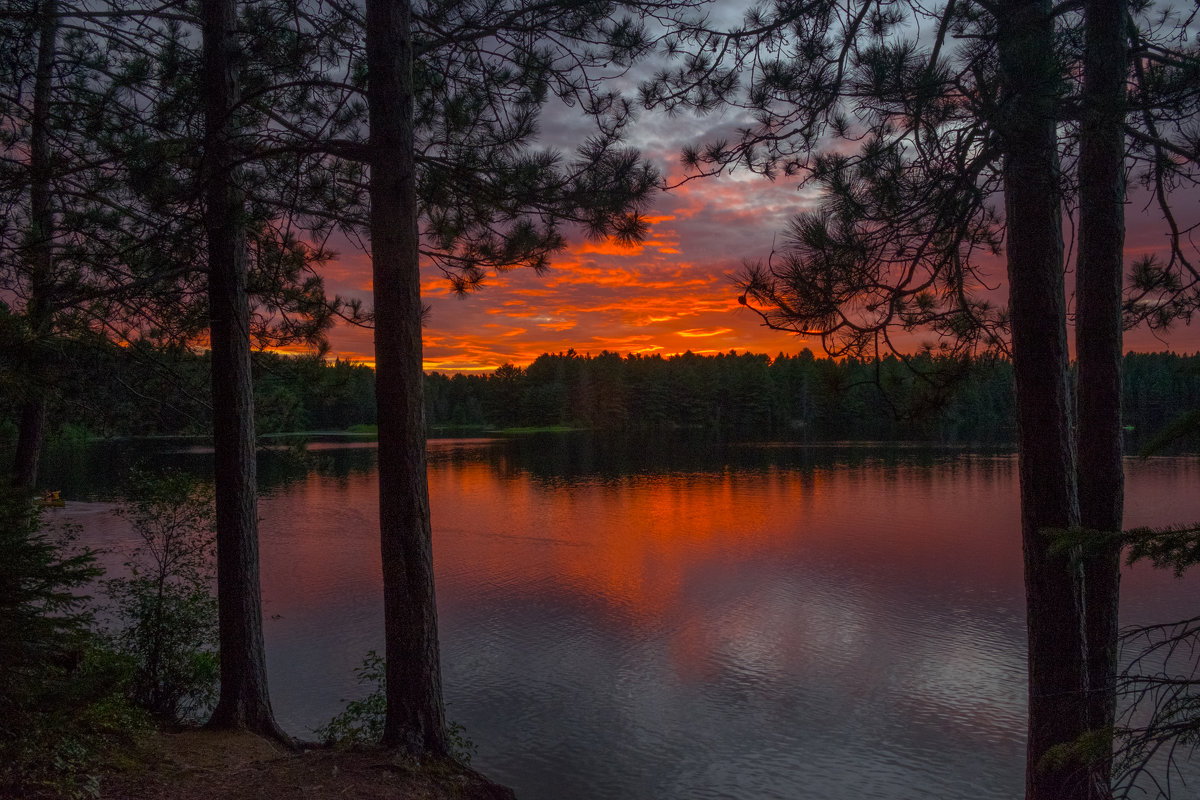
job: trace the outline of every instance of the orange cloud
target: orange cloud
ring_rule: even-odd
[[[675,332],[678,335],[687,338],[702,338],[720,335],[733,332],[731,328],[720,328],[712,330],[692,329]]]
[[[552,259],[550,272],[540,276],[522,268],[489,277],[482,289],[464,297],[453,295],[443,274],[430,267],[422,275],[422,292],[431,310],[424,332],[425,368],[446,371],[484,371],[509,362],[525,366],[543,352],[598,353],[603,350],[671,354],[692,343],[709,345],[696,353],[739,351],[776,353],[818,348],[820,343],[764,328],[759,318],[737,305],[738,291],[729,277],[748,261],[765,261],[780,244],[779,235],[793,215],[814,205],[814,193],[786,181],[770,182],[743,171],[729,178],[693,181],[660,196],[647,220],[650,226],[646,241],[632,248],[573,234],[569,248]],[[330,244],[343,255],[322,271],[329,291],[370,302],[370,259],[351,245]],[[1164,238],[1153,207],[1134,201],[1128,208],[1127,250],[1130,256],[1163,252]],[[332,356],[367,362],[373,359],[372,331],[342,326],[331,332]],[[1194,350],[1197,339],[1195,327],[1179,326],[1162,340],[1144,331],[1130,331],[1125,338],[1129,348]],[[1002,257],[984,264],[983,282],[995,288],[996,302],[1005,303],[1005,266]],[[930,337],[915,336],[913,347]]]
[[[595,254],[606,255],[627,256],[640,254],[644,248],[642,244],[637,244],[628,246],[620,244],[610,239],[600,241],[586,240],[580,245],[571,249],[571,252],[579,254]]]

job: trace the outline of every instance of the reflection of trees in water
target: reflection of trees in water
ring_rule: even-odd
[[[566,434],[533,434],[513,438],[500,447],[490,447],[482,456],[500,475],[511,477],[524,472],[537,481],[551,485],[568,485],[579,482],[617,482],[633,476],[653,476],[732,471],[747,473],[764,473],[776,470],[811,472],[820,469],[877,465],[881,467],[914,466],[927,467],[952,462],[968,451],[962,448],[894,443],[787,442],[750,442],[722,437],[715,431],[689,430],[661,432],[581,432]],[[461,463],[481,458],[461,455]],[[987,452],[973,447],[970,452]]]
[[[685,430],[654,432],[581,432],[529,434],[505,438],[430,439],[427,459],[431,469],[457,469],[470,465],[484,465],[501,478],[514,478],[525,474],[545,485],[562,486],[585,482],[615,483],[632,477],[710,473],[731,470],[752,474],[780,470],[810,472],[821,469],[912,466],[925,467],[954,463],[966,449],[925,444],[810,442],[748,442],[724,437],[715,431]],[[193,437],[90,442],[51,448],[45,458],[42,487],[59,490],[70,500],[103,500],[117,495],[132,468],[159,471],[172,467],[208,481],[212,473],[212,451],[205,441]],[[340,479],[372,473],[376,467],[376,451],[370,443],[314,442],[273,440],[257,453],[260,492],[274,492],[315,475]],[[973,446],[969,453],[989,452]]]
[[[341,447],[313,448],[299,444],[260,451],[258,463],[260,489],[264,491],[282,488],[305,479],[312,474],[340,479],[372,472],[376,469],[376,449],[366,447]]]
[[[51,447],[44,453],[38,487],[60,490],[67,500],[107,500],[119,495],[132,470],[139,468],[151,473],[161,472],[169,467],[211,482],[212,468],[212,452],[195,452],[201,439],[150,439],[93,441],[73,444],[61,443]]]
[[[170,468],[182,471],[204,481],[212,480],[213,456],[210,444],[199,438],[162,438],[98,441],[60,445],[50,448],[45,455],[40,486],[60,491],[69,500],[104,500],[118,495],[131,470],[138,468],[153,472]],[[322,447],[296,442],[270,444],[258,450],[258,482],[260,492],[276,490],[305,479],[312,473],[341,479],[375,470],[376,458],[374,447]]]

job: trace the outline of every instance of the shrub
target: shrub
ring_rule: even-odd
[[[5,553],[0,577],[0,796],[77,798],[98,793],[98,769],[116,750],[128,746],[145,727],[145,717],[125,700],[132,670],[129,661],[106,649],[94,630],[85,590],[100,573],[91,550],[74,551],[69,532],[54,538],[42,530],[41,511],[29,499],[12,493],[0,493],[0,552]]]
[[[314,731],[326,744],[344,747],[359,747],[378,743],[382,738],[386,708],[385,682],[386,676],[384,658],[372,650],[368,652],[362,663],[354,672],[359,683],[371,687],[370,691],[363,699],[347,701],[344,711],[332,718],[330,722]],[[477,748],[473,741],[466,736],[464,726],[454,721],[449,721],[446,730],[451,756],[465,766],[469,765]]]
[[[214,548],[214,514],[211,490],[184,473],[172,472],[156,475],[135,470],[117,513],[128,520],[141,541],[126,563],[129,575],[106,581],[106,590],[121,626],[110,637],[117,651],[129,657],[133,663],[132,694],[134,701],[162,721],[171,723],[195,720],[209,709],[215,698],[219,667],[217,657],[217,606],[212,592]]]
[[[313,731],[327,744],[352,747],[378,743],[382,736],[386,705],[384,688],[385,674],[384,658],[372,650],[368,652],[360,666],[354,670],[359,683],[371,687],[370,692],[363,699],[346,701],[346,708],[323,726]]]

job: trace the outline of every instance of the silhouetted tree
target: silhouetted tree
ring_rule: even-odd
[[[1003,347],[1009,334],[1016,389],[1029,631],[1030,705],[1027,797],[1082,797],[1105,789],[1079,765],[1044,758],[1057,745],[1069,746],[1089,731],[1089,711],[1101,727],[1111,698],[1109,680],[1118,576],[1111,552],[1088,562],[1087,607],[1099,610],[1088,641],[1081,635],[1086,593],[1078,562],[1050,548],[1040,530],[1080,522],[1068,367],[1061,220],[1066,189],[1057,127],[1073,116],[1067,98],[1072,65],[1083,64],[1084,157],[1103,171],[1089,175],[1087,276],[1081,303],[1095,355],[1087,356],[1088,410],[1104,407],[1092,466],[1119,503],[1119,418],[1111,413],[1119,394],[1111,285],[1120,286],[1120,236],[1111,219],[1120,206],[1122,165],[1112,163],[1111,129],[1125,120],[1119,86],[1128,73],[1122,47],[1095,17],[1114,12],[1113,26],[1129,32],[1122,9],[1085,5],[1087,57],[1077,49],[1079,16],[1045,1],[995,3],[950,2],[933,7],[864,3],[853,9],[823,3],[754,8],[736,32],[696,31],[681,70],[661,73],[643,89],[647,103],[704,107],[733,100],[754,115],[733,141],[686,149],[683,158],[697,176],[739,164],[767,174],[801,175],[824,191],[821,207],[794,220],[785,249],[765,265],[748,265],[742,277],[743,301],[773,327],[819,337],[830,352],[849,355],[895,350],[893,330],[932,331],[952,356]],[[984,294],[979,255],[1000,250],[1002,232],[1008,268],[1009,308],[995,309]],[[817,147],[827,134],[860,142],[856,153]],[[732,92],[740,67],[753,66],[745,93]],[[1110,528],[1114,497],[1091,516]],[[1152,34],[1139,34],[1144,52],[1156,52]],[[1152,129],[1157,93],[1142,128]],[[1004,193],[1003,216],[989,198]],[[1177,58],[1172,76],[1188,71]],[[1095,66],[1107,58],[1108,76]]]
[[[46,336],[52,324],[51,300],[55,217],[50,203],[53,153],[50,149],[50,109],[54,68],[56,63],[59,21],[56,0],[44,0],[37,10],[37,44],[31,113],[29,121],[29,225],[27,234],[29,289],[26,318],[31,338],[35,340]],[[13,474],[13,486],[30,490],[35,484],[46,416],[46,397],[41,382],[31,380],[26,384],[29,394],[22,407]]]
[[[1123,429],[1121,416],[1124,249],[1126,87],[1130,72],[1128,37],[1128,4],[1123,0],[1088,0],[1084,8],[1083,86],[1080,95],[1080,149],[1077,166],[1079,206],[1079,234],[1076,279],[1077,417],[1080,523],[1084,528],[1116,534],[1123,528]],[[1083,555],[1087,650],[1088,726],[1098,738],[1098,749],[1111,752],[1116,702],[1120,561],[1120,547],[1112,535]],[[1095,764],[1094,781],[1106,789],[1111,781],[1111,761],[1105,757]]]
[[[441,269],[459,292],[478,287],[489,271],[525,266],[543,270],[552,254],[566,245],[562,225],[578,224],[589,236],[631,241],[643,235],[646,225],[639,213],[656,185],[657,173],[619,142],[630,117],[630,105],[598,82],[649,49],[650,40],[636,16],[686,6],[686,2],[527,5],[523,3],[478,4],[385,2],[368,2],[365,21],[369,111],[370,223],[375,299],[381,522],[384,562],[387,693],[384,743],[414,751],[445,752],[425,468],[421,362],[420,256]],[[563,162],[557,153],[533,146],[539,109],[552,97],[579,107],[596,125],[573,161]]]
[[[221,728],[242,727],[283,740],[287,739],[275,721],[267,689],[265,647],[263,643],[257,529],[256,445],[250,355],[251,332],[247,283],[247,244],[243,221],[245,201],[234,175],[238,158],[233,142],[238,133],[234,112],[240,99],[238,66],[240,59],[236,0],[203,0],[200,10],[203,41],[203,71],[200,82],[205,124],[204,151],[205,225],[207,244],[213,411],[220,657],[220,695],[208,725]]]
[[[119,148],[130,119],[137,116],[135,98],[147,87],[140,42],[120,14],[63,1],[13,2],[0,16],[9,49],[0,61],[0,201],[6,210],[0,229],[0,291],[21,332],[11,343],[9,367],[19,376],[24,402],[11,482],[26,489],[34,485],[47,418],[46,408],[56,388],[57,342],[69,337],[86,338],[116,321],[121,302],[137,304],[164,283],[177,281],[179,270],[150,271],[178,254],[179,237],[157,218],[133,186],[133,173]],[[163,239],[154,243],[151,231]]]
[[[383,743],[415,753],[447,754],[447,746],[438,643],[424,438],[419,250],[414,130],[413,47],[410,4],[405,0],[368,0],[366,7],[366,47],[369,84],[371,197],[370,224],[374,293],[377,418],[379,429],[379,491],[384,593],[386,704]]]

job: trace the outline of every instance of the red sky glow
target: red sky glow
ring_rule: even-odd
[[[649,214],[650,228],[646,241],[629,248],[574,235],[567,250],[553,258],[551,271],[539,277],[530,270],[517,270],[491,277],[480,290],[464,297],[453,294],[447,280],[431,268],[423,278],[422,292],[432,311],[425,329],[424,362],[428,372],[489,371],[507,362],[525,366],[542,353],[573,350],[594,355],[604,351],[669,355],[689,351],[701,354],[734,351],[793,353],[807,347],[820,354],[820,342],[766,329],[754,314],[740,307],[730,275],[747,260],[765,260],[790,217],[813,201],[793,180],[772,181],[746,173],[694,181],[658,196]],[[371,286],[369,258],[347,244],[337,262],[329,265],[324,274],[329,291],[362,298],[369,307]],[[1131,257],[1165,249],[1165,234],[1156,211],[1133,199],[1127,209],[1127,253]],[[1181,324],[1164,337],[1142,329],[1126,333],[1127,349],[1145,351],[1172,349],[1183,353],[1200,349],[1200,338],[1192,328]],[[372,331],[343,325],[331,333],[332,356],[367,362],[373,361]],[[988,284],[1003,287],[1003,261],[998,259]],[[909,338],[914,348],[931,338],[915,336]],[[669,150],[653,148],[669,164]],[[1196,198],[1184,201],[1195,212]]]

